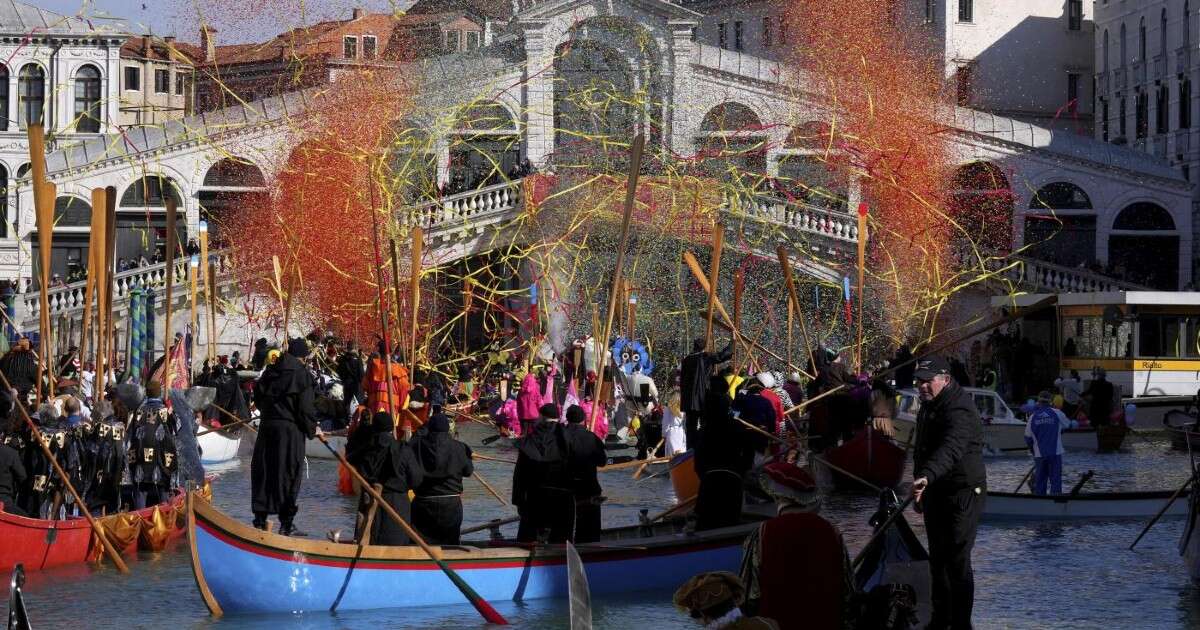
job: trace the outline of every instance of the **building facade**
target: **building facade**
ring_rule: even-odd
[[[146,35],[129,39],[121,48],[119,126],[123,128],[139,125],[154,125],[194,114],[194,93],[195,73],[194,62],[176,43],[173,36],[161,39]]]

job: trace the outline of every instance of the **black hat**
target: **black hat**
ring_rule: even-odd
[[[950,364],[942,357],[933,356],[920,359],[916,362],[916,368],[914,374],[914,378],[918,380],[925,381],[932,380],[934,376],[950,373]]]
[[[445,433],[449,432],[450,426],[449,418],[444,413],[435,413],[430,418],[428,426],[430,432],[439,433]]]
[[[287,349],[288,354],[298,358],[304,358],[308,356],[309,352],[309,348],[306,341],[302,338],[294,338],[289,341]]]
[[[586,412],[578,405],[571,405],[566,412],[566,419],[568,423],[575,424],[582,423],[586,418]]]
[[[552,403],[545,403],[539,409],[539,413],[543,419],[559,419],[559,410],[558,406]]]

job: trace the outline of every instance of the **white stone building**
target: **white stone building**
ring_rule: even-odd
[[[706,43],[707,16],[666,0],[519,0],[509,26],[486,48],[417,61],[404,74],[421,77],[422,108],[409,122],[431,136],[426,147],[438,181],[447,182],[472,153],[486,153],[502,166],[526,158],[544,170],[555,170],[573,152],[593,150],[597,156],[639,131],[647,132],[653,155],[692,157],[711,147],[734,148],[737,156],[724,158],[742,173],[805,176],[808,149],[792,140],[792,129],[829,120],[828,106],[813,86],[792,84],[786,69],[770,59]],[[1190,281],[1193,228],[1190,185],[1180,173],[1154,157],[1076,134],[960,107],[947,114],[960,171],[947,188],[963,201],[1000,199],[1012,221],[1013,243],[1018,246],[1057,234],[1052,245],[1033,252],[1062,266],[1039,265],[1057,277],[1085,277],[1081,264],[1112,265],[1114,272],[1129,270],[1139,252],[1151,250],[1158,256],[1153,275],[1139,278],[1171,289]],[[134,136],[91,140],[50,156],[50,177],[65,195],[82,195],[93,186],[115,186],[119,197],[118,250],[150,229],[160,232],[164,191],[176,191],[192,231],[204,212],[215,213],[231,194],[257,194],[299,140],[290,133],[305,101],[292,97],[262,101],[139,131]],[[829,182],[838,203],[818,209],[792,208],[778,213],[792,223],[816,216],[835,244],[854,234],[844,210],[858,195],[854,181]],[[0,278],[27,279],[33,222],[30,197],[24,191],[19,198],[18,239],[0,240]],[[487,128],[471,123],[472,112],[486,112]],[[151,195],[139,195],[143,174],[151,177]],[[237,166],[227,161],[233,155],[247,164]],[[604,99],[587,99],[599,91]]]

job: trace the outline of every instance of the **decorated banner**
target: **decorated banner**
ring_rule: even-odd
[[[126,381],[130,378],[140,378],[143,368],[144,343],[145,331],[145,301],[142,289],[135,289],[130,292],[129,315],[129,345],[127,361],[127,372]]]

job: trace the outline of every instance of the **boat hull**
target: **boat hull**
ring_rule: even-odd
[[[674,456],[670,462],[670,476],[676,500],[680,502],[686,501],[698,495],[700,481],[695,466],[694,452],[690,450]]]
[[[1189,575],[1193,583],[1200,583],[1200,531],[1196,531],[1200,524],[1200,490],[1194,484],[1189,494],[1187,517],[1188,521],[1180,541],[1180,553],[1184,558]]]
[[[1063,520],[1086,519],[1149,519],[1159,512],[1171,497],[1172,491],[1103,493],[1081,493],[1075,496],[1057,495],[1042,495],[989,492],[984,507],[983,516],[984,520]],[[1176,500],[1166,512],[1163,517],[1185,517],[1188,513],[1187,502]]]
[[[849,441],[824,453],[824,458],[834,465],[870,482],[879,487],[895,487],[902,480],[907,454],[906,449],[898,446],[889,438],[877,431],[863,429]],[[862,489],[860,482],[847,478],[834,469],[833,476],[836,483],[847,488]]]
[[[217,464],[233,460],[237,457],[241,442],[241,433],[235,437],[226,436],[223,432],[212,432],[197,436],[197,441],[200,451],[202,464]]]
[[[26,518],[0,511],[0,564],[0,572],[8,572],[20,562],[27,570],[39,570],[63,566],[85,564],[98,555],[99,549],[95,545],[92,528],[84,517],[58,521]],[[133,526],[140,529],[133,532],[132,540],[120,546],[123,554],[131,554],[139,550],[160,551],[166,543],[181,537],[185,531],[171,518],[163,521],[161,530],[150,536],[143,536],[140,530],[141,522],[151,522],[156,508],[174,515],[173,510],[183,507],[184,495],[181,491],[169,503],[107,518],[112,518],[134,515],[138,520]]]
[[[214,614],[289,612],[418,607],[465,603],[463,595],[444,574],[418,547],[359,546],[289,538],[259,531],[234,521],[197,498],[187,520],[191,534],[193,570],[205,601]],[[742,542],[755,523],[688,536],[681,533],[579,546],[592,595],[675,588],[696,573],[717,570],[736,571],[740,562]],[[484,599],[496,602],[568,597],[567,562],[564,547],[552,545],[532,550],[515,547],[486,548],[456,547],[443,549],[443,559]]]

